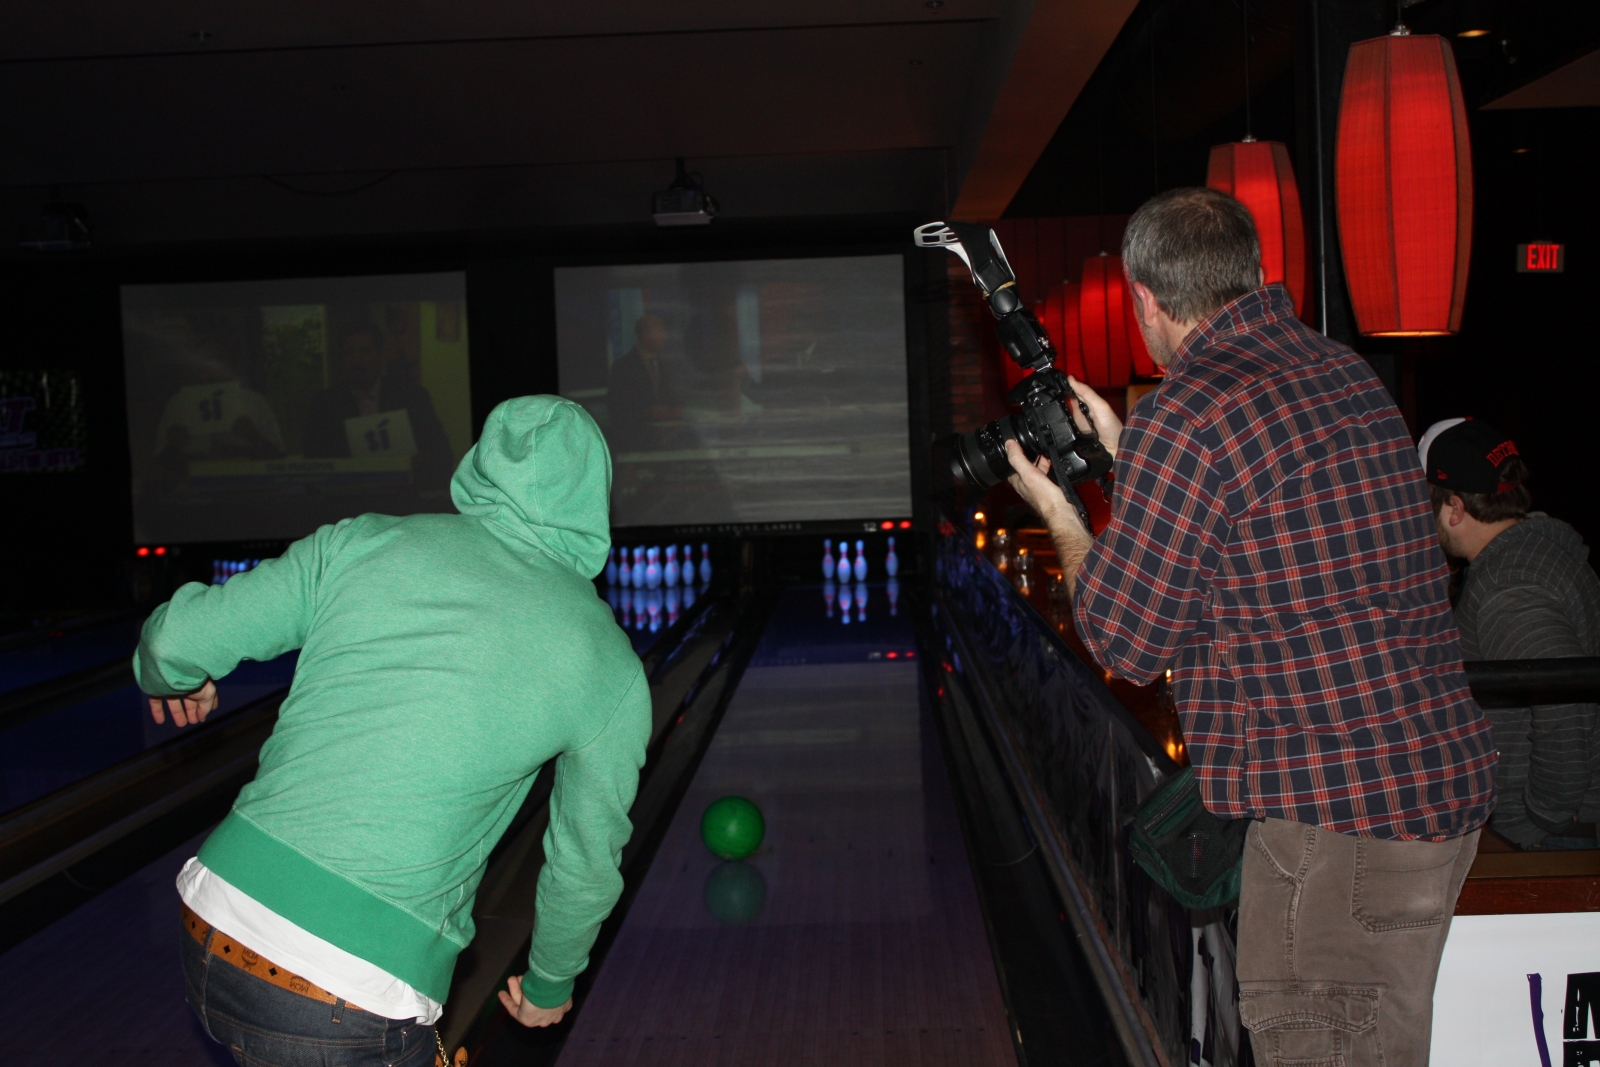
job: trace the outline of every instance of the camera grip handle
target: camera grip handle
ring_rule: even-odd
[[[1052,476],[1062,490],[1067,502],[1075,508],[1084,527],[1093,538],[1094,534],[1091,518],[1086,506],[1076,488],[1066,477],[1064,473],[1058,473],[1056,468],[1052,466]]]

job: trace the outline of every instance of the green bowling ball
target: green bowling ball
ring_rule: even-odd
[[[740,860],[754,853],[763,840],[765,827],[763,817],[758,807],[747,799],[736,796],[727,796],[714,801],[705,811],[701,824],[702,839],[712,853],[725,860]]]
[[[709,872],[704,885],[704,898],[708,911],[720,922],[727,925],[739,925],[751,922],[760,914],[765,902],[767,889],[763,876],[757,868],[744,862],[735,860],[720,863]]]

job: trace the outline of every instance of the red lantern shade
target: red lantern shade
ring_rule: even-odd
[[[1303,316],[1308,289],[1307,244],[1298,189],[1286,146],[1279,142],[1253,140],[1216,146],[1211,150],[1206,184],[1237,199],[1251,212],[1260,240],[1265,284],[1283,284],[1291,294],[1297,316]]]
[[[1087,373],[1084,365],[1081,332],[1081,311],[1080,300],[1082,285],[1064,281],[1061,288],[1062,300],[1063,343],[1061,347],[1062,360],[1058,360],[1058,367],[1064,359],[1064,368],[1067,373],[1078,380],[1087,381]]]
[[[1080,330],[1083,363],[1087,382],[1097,388],[1122,388],[1130,382],[1133,371],[1133,353],[1129,338],[1130,301],[1119,257],[1103,254],[1085,259],[1079,296]],[[1135,325],[1134,336],[1139,337]]]
[[[1081,287],[1065,280],[1036,307],[1035,313],[1049,335],[1056,349],[1055,367],[1084,381],[1079,323],[1078,291]]]
[[[1470,255],[1473,191],[1467,116],[1451,47],[1442,36],[1399,34],[1358,42],[1351,46],[1342,90],[1336,152],[1337,212],[1347,283],[1360,333],[1380,336],[1424,336],[1456,333],[1460,327]]]

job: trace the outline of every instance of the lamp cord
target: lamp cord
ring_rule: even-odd
[[[1317,224],[1318,230],[1318,283],[1319,291],[1317,305],[1320,331],[1325,337],[1328,333],[1328,246],[1323,119],[1324,106],[1322,90],[1322,57],[1320,41],[1320,0],[1310,0],[1315,143]]]
[[[1249,0],[1242,0],[1244,39],[1244,69],[1246,134],[1243,141],[1254,142],[1252,112],[1251,89]]]
[[[1096,110],[1097,122],[1097,164],[1099,193],[1098,204],[1098,227],[1102,255],[1106,255],[1105,238],[1105,186],[1103,140],[1103,122],[1105,103],[1105,93],[1103,83],[1097,90],[1098,97]]]
[[[1160,192],[1159,161],[1159,142],[1157,112],[1157,18],[1153,13],[1150,24],[1150,79],[1151,101],[1152,163],[1153,193]]]

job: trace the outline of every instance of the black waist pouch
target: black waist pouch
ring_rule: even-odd
[[[1134,815],[1129,843],[1135,859],[1152,879],[1186,907],[1200,909],[1223,906],[1237,900],[1240,891],[1243,848],[1250,819],[1222,819],[1204,808],[1192,768],[1183,768],[1142,803]]]

